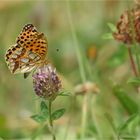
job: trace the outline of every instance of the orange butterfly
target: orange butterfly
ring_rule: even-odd
[[[13,74],[20,73],[25,73],[25,78],[26,76],[26,74],[33,70],[34,69],[39,67],[45,64],[47,64],[46,56],[48,49],[48,45],[47,40],[44,34],[43,33],[39,33],[36,29],[32,24],[28,24],[24,26],[21,32],[17,38],[16,43],[16,44],[9,48],[6,53],[5,58],[8,67]]]

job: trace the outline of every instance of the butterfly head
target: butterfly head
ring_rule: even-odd
[[[33,30],[37,31],[33,24],[26,24],[23,28],[22,32],[28,31],[29,30]]]

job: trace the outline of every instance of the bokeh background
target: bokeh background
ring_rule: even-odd
[[[128,85],[126,82],[128,78],[134,76],[131,70],[127,51],[124,45],[113,40],[105,40],[103,36],[110,31],[110,30],[107,24],[110,23],[116,24],[122,12],[129,7],[133,7],[135,1],[127,0],[74,0],[70,1],[60,0],[38,0],[34,1],[22,0],[0,0],[0,61],[0,138],[7,140],[14,139],[27,139],[34,135],[41,126],[29,117],[38,112],[39,107],[39,99],[34,93],[31,74],[27,79],[24,79],[22,74],[15,75],[11,74],[5,62],[5,53],[8,48],[15,43],[16,38],[25,24],[30,23],[34,24],[39,31],[44,33],[47,37],[49,46],[47,57],[51,63],[55,66],[60,76],[63,83],[63,88],[68,91],[73,95],[75,94],[75,88],[82,83],[79,67],[79,62],[77,56],[77,47],[79,48],[82,59],[82,63],[85,70],[86,81],[90,81],[96,84],[96,89],[94,89],[89,101],[87,113],[88,111],[86,126],[86,139],[90,138],[92,139],[100,137],[105,140],[113,139],[113,136],[116,135],[115,130],[117,128],[127,119],[129,113],[127,111],[112,92],[112,87],[114,83],[120,84],[129,91],[128,94],[134,100],[136,100],[136,91],[133,87]],[[53,105],[54,109],[65,107],[67,111],[63,117],[55,122],[56,134],[59,140],[61,139],[75,140],[80,137],[84,95],[73,97],[58,97]],[[46,127],[41,133],[44,138],[49,140],[50,136],[49,132]]]

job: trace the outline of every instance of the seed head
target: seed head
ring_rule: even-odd
[[[116,26],[117,28],[117,32],[113,33],[114,38],[117,40],[122,42],[126,44],[132,44],[134,40],[135,41],[138,43],[140,43],[140,7],[138,6],[130,10],[125,11],[120,17],[119,21],[118,21]]]

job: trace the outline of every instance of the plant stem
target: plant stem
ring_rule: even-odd
[[[136,35],[134,25],[134,18],[131,14],[130,11],[131,11],[129,7],[128,17],[130,21],[130,25],[132,30],[132,37],[134,50],[136,61],[137,66],[138,70],[136,73],[138,73],[134,75],[139,76],[140,67],[139,54],[138,55],[139,52],[135,37]],[[132,53],[129,47],[129,50],[131,54],[132,57]],[[135,68],[136,70],[136,67]]]
[[[139,56],[138,52],[139,54],[138,45],[137,47],[136,43],[134,43],[135,54],[137,66],[138,68],[137,76],[139,76],[140,66]]]
[[[53,121],[51,116],[52,112],[52,102],[53,101],[49,100],[48,111],[49,109],[49,121],[50,129],[52,136],[52,140],[56,140],[55,134],[53,128]]]
[[[73,40],[76,51],[77,58],[79,66],[79,68],[81,79],[83,83],[86,81],[86,75],[85,77],[86,73],[85,75],[84,65],[82,59],[81,50],[80,50],[77,37],[74,26],[73,27],[72,17],[71,13],[70,8],[69,0],[67,0],[67,10],[68,18],[70,26],[70,28]]]
[[[70,26],[72,37],[74,42],[75,50],[76,48],[76,53],[78,61],[80,74],[82,82],[83,83],[87,82],[86,81],[86,76],[83,62],[82,57],[81,51],[79,46],[77,37],[75,29],[73,25],[71,12],[70,9],[70,2],[71,1],[67,0],[67,10],[68,18]],[[87,95],[85,95],[82,103],[82,110],[81,125],[81,139],[84,139],[85,135],[86,126],[87,116],[87,104],[88,100],[87,99]]]
[[[134,73],[137,78],[138,75],[135,64],[132,54],[130,47],[128,47],[128,52],[130,59],[131,66]]]
[[[85,137],[86,123],[87,119],[87,115],[88,103],[87,105],[88,101],[88,95],[85,95],[83,100],[82,113],[81,127],[81,139],[83,140]]]

